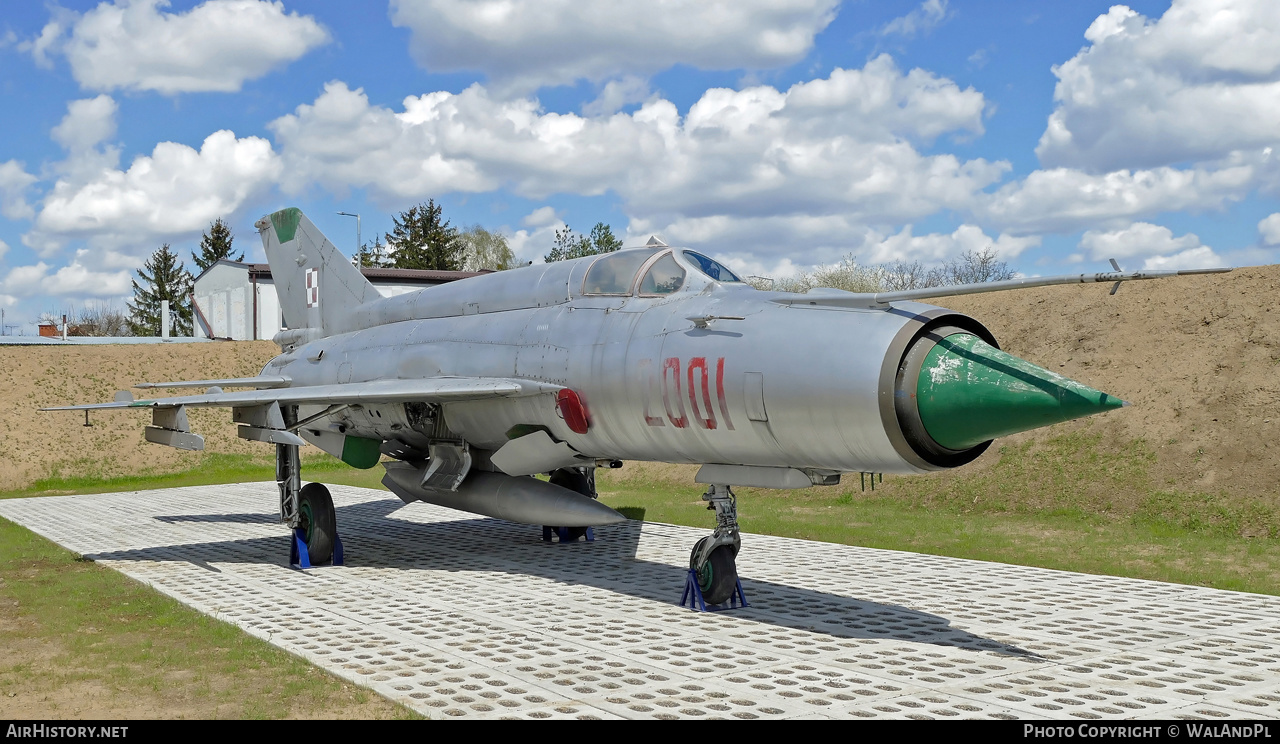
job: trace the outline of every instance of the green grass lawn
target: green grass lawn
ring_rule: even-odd
[[[345,682],[224,622],[215,620],[115,571],[96,565],[9,521],[0,518],[0,717],[17,718],[392,718],[415,717],[415,713],[357,685]]]
[[[103,493],[244,482],[271,481],[275,479],[274,462],[266,457],[257,458],[241,455],[206,453],[195,468],[174,473],[143,473],[119,477],[103,477],[91,472],[70,476],[56,475],[35,481],[26,488],[10,491],[0,491],[0,499],[55,495]],[[383,469],[357,470],[328,455],[315,455],[303,458],[303,471],[309,480],[379,488]]]
[[[0,517],[0,718],[411,718],[419,715],[366,689],[344,681],[225,622],[217,621],[113,570],[96,565],[11,522]],[[3,497],[115,491],[272,479],[273,467],[244,458],[209,455],[204,467],[175,475],[138,476],[104,481],[87,478],[45,480],[21,492],[4,493]],[[367,473],[317,460],[306,464],[332,482],[377,483]]]

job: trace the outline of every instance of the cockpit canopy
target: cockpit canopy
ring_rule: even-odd
[[[584,295],[625,295],[636,294],[649,297],[669,295],[681,289],[687,276],[686,269],[676,257],[676,253],[695,269],[716,282],[738,283],[742,280],[721,264],[706,256],[688,250],[672,249],[664,246],[622,250],[603,255],[594,262],[586,273],[583,288]]]

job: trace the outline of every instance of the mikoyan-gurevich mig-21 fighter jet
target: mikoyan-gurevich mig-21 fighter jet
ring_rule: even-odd
[[[299,210],[291,207],[257,221],[288,328],[274,338],[283,351],[254,378],[142,384],[142,388],[207,388],[203,393],[138,401],[122,391],[115,402],[45,410],[147,408],[154,416],[146,440],[187,450],[203,449],[203,437],[189,430],[188,407],[230,407],[241,437],[275,444],[281,520],[301,534],[312,564],[330,561],[337,529],[333,505],[325,485],[301,482],[299,447],[307,442],[359,469],[385,465],[384,485],[406,502],[419,500],[512,521],[577,529],[622,521],[624,516],[593,499],[594,468],[629,460],[698,464],[716,529],[694,545],[690,560],[706,602],[723,603],[735,589],[740,542],[734,486],[780,489],[837,484],[844,473],[919,473],[957,467],[976,459],[997,437],[1118,408],[1125,402],[1004,352],[980,321],[917,299],[1067,283],[1119,282],[1219,270],[1121,272],[1051,277],[870,294],[820,289],[801,294],[756,290],[707,255],[651,241],[645,247],[478,276],[394,297],[382,297]]]

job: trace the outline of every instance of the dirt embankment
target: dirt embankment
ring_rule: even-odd
[[[935,302],[970,315],[986,324],[1007,351],[1133,403],[1133,407],[1007,439],[1007,444],[1086,427],[1114,445],[1142,438],[1155,455],[1150,472],[1158,486],[1187,491],[1224,491],[1242,497],[1280,493],[1280,308],[1280,265],[1239,269],[1227,274],[1125,283],[1113,297],[1100,285],[1052,287],[1026,291],[940,299]]]
[[[188,469],[199,462],[201,455],[145,443],[142,429],[151,419],[144,411],[93,411],[90,428],[83,426],[84,414],[56,412],[38,413],[40,407],[113,400],[114,393],[145,381],[185,380],[253,376],[280,350],[272,342],[258,342],[57,347],[49,346],[0,346],[0,490],[19,489],[40,478],[55,474],[66,477],[80,475],[108,477],[147,471],[161,473]],[[207,451],[246,453],[269,457],[269,451],[236,437],[226,409],[190,409],[191,428],[205,436]],[[160,395],[189,393],[195,391],[157,391]]]
[[[1280,496],[1280,322],[1280,266],[1240,269],[1228,274],[1125,284],[1114,297],[1102,285],[1066,286],[965,297],[942,298],[934,302],[969,314],[987,325],[1007,351],[1132,402],[1134,407],[1001,440],[1011,445],[1087,427],[1117,449],[1140,438],[1155,455],[1150,473],[1159,487],[1188,491],[1225,491],[1240,497]],[[255,375],[278,349],[269,342],[75,347],[0,347],[0,484],[10,490],[52,473],[114,475],[150,470],[161,473],[193,466],[200,455],[146,444],[141,436],[145,415],[135,412],[93,413],[93,427],[84,428],[82,415],[34,412],[38,406],[110,400],[115,392],[142,381]],[[192,427],[206,436],[208,452],[249,452],[267,459],[270,452],[235,437],[226,410],[193,410]],[[692,480],[685,468],[654,467],[651,476]],[[964,471],[989,467],[996,457],[992,452]],[[629,466],[621,475],[651,470]]]

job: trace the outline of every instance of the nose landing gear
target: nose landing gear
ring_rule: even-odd
[[[700,539],[691,550],[689,582],[682,603],[691,596],[696,609],[699,600],[708,605],[720,605],[733,598],[740,601],[742,606],[747,606],[737,574],[736,557],[742,545],[736,515],[736,497],[728,486],[710,485],[702,498],[709,503],[708,510],[715,510],[717,525],[712,535]]]

